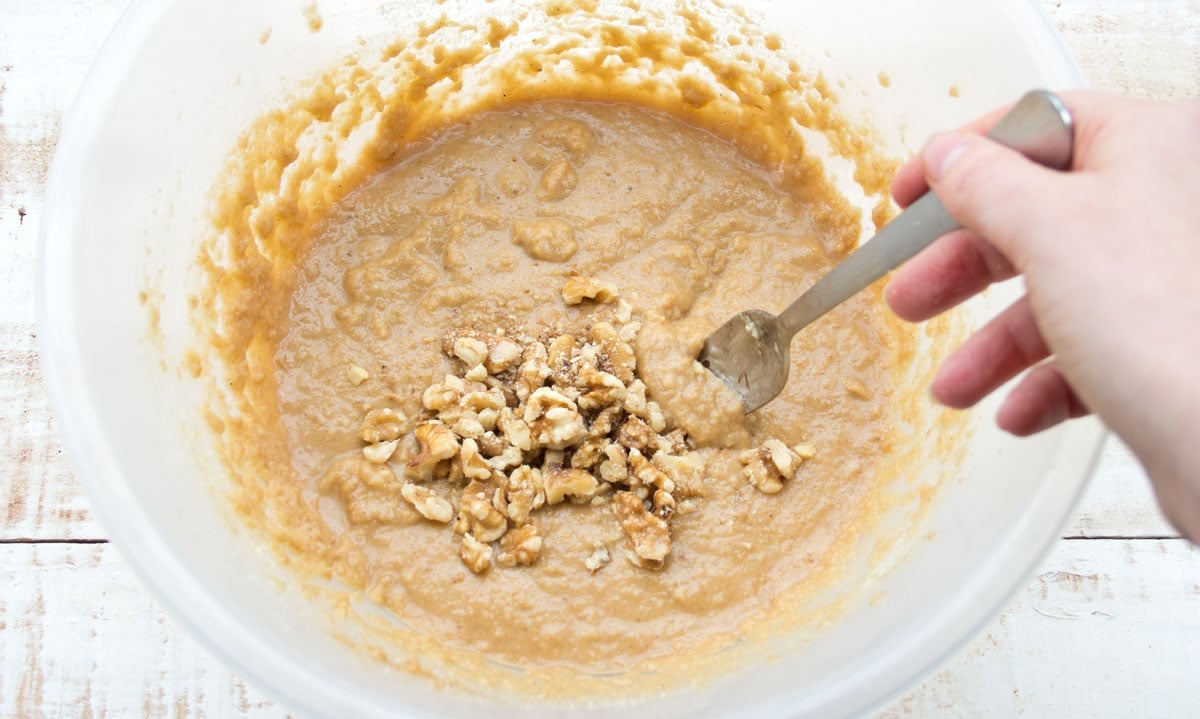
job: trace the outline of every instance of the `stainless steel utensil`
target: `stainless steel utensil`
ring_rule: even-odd
[[[707,337],[699,361],[738,393],[746,413],[756,410],[778,395],[786,383],[790,367],[789,347],[794,334],[922,250],[940,236],[960,227],[933,193],[928,191],[797,299],[777,317],[761,310],[749,310],[735,316]],[[1046,166],[1057,169],[1069,168],[1074,140],[1070,112],[1059,98],[1046,90],[1030,91],[1003,116],[987,136]]]

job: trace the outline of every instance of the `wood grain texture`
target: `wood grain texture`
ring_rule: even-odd
[[[129,0],[0,0],[0,718],[134,716],[287,717],[291,714],[233,674],[182,632],[141,588],[111,545],[72,543],[104,538],[61,450],[41,383],[33,318],[33,283],[36,240],[48,167],[66,111],[96,51]],[[1120,441],[1111,440],[1093,482],[1065,535],[1119,538],[1064,540],[1006,612],[935,675],[882,711],[880,717],[1029,716],[1102,717],[1191,715],[1200,701],[1200,657],[1194,640],[1200,627],[1200,558],[1182,541],[1144,538],[1175,535],[1160,517],[1141,469]],[[1159,99],[1200,97],[1200,0],[1040,0],[1095,87]]]
[[[57,437],[42,382],[34,321],[35,254],[46,178],[63,119],[95,53],[127,2],[120,0],[89,2],[6,0],[0,3],[0,308],[0,539],[26,538],[47,539],[103,537],[74,478]]]
[[[1083,540],[1061,542],[1024,590],[999,619],[928,680],[877,715],[877,719],[991,716],[1002,717],[1191,717],[1200,703],[1200,642],[1200,552],[1183,540]]]
[[[1084,540],[1062,542],[1006,612],[930,679],[876,715],[880,718],[985,716],[1124,717],[1141,715],[1186,716],[1200,701],[1200,643],[1200,552],[1180,540]],[[112,545],[26,544],[0,547],[0,717],[167,716],[286,717],[292,714],[237,677],[179,629],[139,587]]]
[[[1064,536],[1075,538],[1146,537],[1150,538],[1179,537],[1178,532],[1167,523],[1158,506],[1148,479],[1143,469],[1127,446],[1117,437],[1110,435],[1103,450],[1102,458],[1074,515],[1064,532]]]
[[[66,717],[290,717],[289,712],[233,674],[182,632],[140,587],[114,547],[108,544],[0,544],[0,718],[27,719]]]
[[[1200,0],[1039,0],[1059,30],[1089,80],[1092,87],[1150,99],[1175,100],[1200,97]]]

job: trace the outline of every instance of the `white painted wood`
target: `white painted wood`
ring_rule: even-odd
[[[1200,0],[1039,0],[1066,40],[1093,88],[1152,99],[1175,100],[1200,97]]]
[[[127,2],[123,0],[30,2],[26,0],[0,0],[0,303],[0,538],[103,537],[103,533],[91,514],[59,445],[42,384],[36,345],[33,296],[36,241],[47,172],[63,119],[95,53]]]
[[[1081,540],[1063,542],[1002,617],[925,683],[876,715],[882,717],[1028,716],[1071,717],[1189,716],[1200,703],[1200,593],[1200,553],[1181,540]],[[290,714],[262,693],[246,685],[185,634],[143,593],[112,545],[24,544],[0,547],[0,717],[165,716],[282,717]]]
[[[249,717],[273,719],[291,716],[286,710],[228,670],[177,628],[135,580],[114,547],[109,544],[0,544],[0,717],[16,719],[71,717]]]
[[[1186,716],[1200,705],[1200,625],[1200,558],[1181,540],[1078,540],[1061,541],[1043,568],[1003,616],[931,678],[879,714],[885,717],[1008,715],[1068,717]],[[0,541],[103,538],[58,444],[41,383],[33,321],[34,251],[47,169],[64,114],[92,58],[128,0],[0,0]],[[143,591],[112,547],[104,544],[0,544],[0,718],[134,716],[283,717],[286,711],[228,671],[175,626]],[[1041,0],[1095,87],[1162,99],[1200,96],[1200,0]],[[1122,443],[1108,443],[1094,480],[1065,535],[1087,537],[1149,537],[1174,535],[1157,511],[1143,473]]]
[[[1200,551],[1183,540],[1064,540],[1009,609],[981,635],[928,680],[877,715],[877,719],[973,717],[1195,717],[1200,700]]]
[[[1065,537],[1175,537],[1179,534],[1165,519],[1159,509],[1146,474],[1129,448],[1117,437],[1109,436],[1100,461],[1072,520],[1064,531]]]

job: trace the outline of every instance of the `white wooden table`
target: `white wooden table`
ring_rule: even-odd
[[[205,716],[230,717],[283,717],[290,712],[214,660],[146,595],[94,519],[60,447],[41,383],[32,300],[34,256],[47,170],[63,118],[91,60],[128,0],[0,0],[0,717]],[[886,717],[923,716],[1170,717],[1200,713],[1200,554],[1161,520],[1141,470],[1124,445],[1110,439],[1089,492],[1053,553],[1006,612],[935,675],[878,714]],[[1200,96],[1200,0],[1041,0],[1095,87],[1161,99]]]

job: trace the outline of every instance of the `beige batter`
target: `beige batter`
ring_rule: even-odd
[[[242,140],[216,193],[215,233],[200,261],[208,279],[194,306],[207,342],[193,366],[214,378],[209,417],[237,486],[235,506],[301,574],[332,578],[391,611],[408,628],[385,640],[407,652],[406,669],[437,673],[428,662],[472,667],[469,684],[503,683],[534,694],[603,695],[619,675],[654,665],[660,672],[644,687],[619,683],[629,693],[679,685],[713,653],[832,581],[842,553],[858,539],[879,509],[879,492],[897,472],[894,445],[902,410],[897,378],[908,369],[914,337],[884,312],[877,290],[860,294],[803,332],[794,344],[791,380],[781,397],[745,418],[731,392],[693,363],[706,334],[747,307],[778,311],[857,245],[864,214],[840,194],[795,127],[803,124],[853,163],[855,178],[868,193],[881,193],[894,163],[874,151],[868,133],[840,118],[826,81],[777,56],[779,41],[746,25],[720,36],[702,9],[638,23],[622,4],[615,20],[587,2],[467,27],[443,20],[384,50],[376,67],[347,62],[281,110],[264,115]],[[652,569],[626,560],[629,541],[607,499],[542,508],[533,519],[544,542],[530,566],[497,566],[476,574],[460,558],[460,535],[421,514],[401,496],[425,387],[463,369],[442,350],[450,330],[583,336],[595,321],[634,327],[631,342],[646,391],[704,460],[702,486],[671,519],[671,555]],[[816,451],[771,495],[744,475],[744,452],[775,440]],[[373,409],[397,412],[401,445],[383,461],[364,460],[362,425]],[[563,287],[571,277],[594,277],[616,289],[621,302],[564,303]],[[532,24],[570,38],[495,59]],[[456,506],[465,482],[422,480],[422,486]],[[538,680],[546,673],[591,678],[576,685]],[[502,677],[480,657],[528,670]],[[870,215],[879,224],[891,211],[881,199]],[[707,75],[687,70],[700,59]],[[595,562],[600,547],[612,560]]]
[[[280,408],[298,475],[338,540],[339,561],[356,568],[352,581],[402,617],[450,642],[520,664],[567,663],[597,671],[612,671],[692,646],[764,609],[767,600],[807,576],[836,533],[858,516],[879,455],[888,449],[891,356],[881,335],[889,332],[876,297],[858,297],[804,334],[795,351],[801,359],[784,395],[745,420],[734,397],[709,375],[696,376],[691,365],[706,332],[743,307],[778,307],[833,264],[836,248],[859,228],[814,222],[811,206],[830,200],[818,182],[802,197],[792,196],[713,135],[634,106],[548,102],[482,115],[451,128],[352,195],[336,212],[304,261],[276,358]],[[438,348],[450,328],[550,328],[582,335],[593,320],[612,319],[613,308],[587,303],[571,309],[561,300],[562,283],[570,274],[596,276],[614,284],[645,322],[635,344],[648,394],[703,447],[747,447],[771,438],[814,445],[819,452],[778,496],[763,495],[742,478],[736,451],[709,452],[702,495],[693,513],[675,518],[673,561],[655,574],[623,561],[621,530],[612,512],[566,505],[540,517],[545,549],[532,568],[474,576],[458,561],[457,537],[406,506],[392,481],[353,502],[387,504],[390,510],[349,517],[338,492],[316,492],[320,476],[344,454],[359,462],[362,408],[394,408],[411,418],[421,414],[420,390],[454,369]],[[598,544],[621,558],[592,575],[583,565]],[[346,374],[351,366],[363,367],[371,377],[355,387]],[[864,396],[848,392],[848,383],[868,389]],[[552,238],[530,245],[525,236]]]

